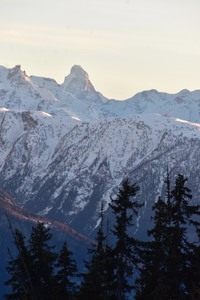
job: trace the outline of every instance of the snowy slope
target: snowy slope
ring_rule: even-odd
[[[84,123],[79,124],[69,130],[62,138],[58,139],[58,132],[53,131],[53,124],[49,125],[48,117],[42,126],[38,117],[34,116],[38,123],[33,125],[26,125],[31,127],[18,134],[18,138],[14,135],[15,141],[9,149],[6,159],[2,160],[1,178],[3,178],[3,185],[7,190],[11,191],[20,204],[36,213],[60,220],[70,224],[77,229],[88,233],[97,221],[100,200],[103,199],[108,203],[115,187],[119,186],[122,179],[128,176],[142,185],[142,194],[147,196],[147,189],[152,190],[156,187],[157,195],[162,189],[162,181],[168,165],[172,170],[186,174],[195,173],[192,167],[198,159],[200,142],[200,129],[199,125],[168,117],[152,115],[140,115],[130,118],[117,118],[107,121],[90,124]],[[150,200],[145,201],[155,200],[156,195],[154,191]],[[88,215],[92,217],[85,225],[85,219]],[[143,180],[145,172],[147,177]],[[15,119],[16,123],[21,121]],[[149,179],[147,173],[151,174]]]
[[[30,79],[25,72],[20,69],[22,68],[18,65],[11,69],[7,69],[3,67],[0,67],[0,99],[1,107],[12,108],[10,109],[29,110],[41,110],[42,107],[48,110],[49,106],[57,100],[55,98],[48,90],[41,88]]]
[[[21,70],[20,65],[10,69],[0,67],[0,186],[10,192],[21,206],[45,216],[62,221],[87,234],[91,232],[97,224],[100,202],[103,198],[107,204],[110,200],[110,195],[114,193],[124,177],[128,177],[142,186],[139,196],[146,204],[141,220],[148,216],[148,210],[152,203],[163,189],[163,180],[168,166],[173,176],[179,171],[188,176],[190,184],[194,192],[194,199],[200,198],[200,192],[198,188],[200,173],[198,162],[200,145],[200,91],[193,91],[183,90],[176,94],[161,93],[155,90],[141,92],[127,100],[121,101],[107,99],[96,91],[89,79],[89,75],[79,66],[72,67],[70,74],[65,77],[63,84],[59,85],[55,80],[34,76],[29,76]]]

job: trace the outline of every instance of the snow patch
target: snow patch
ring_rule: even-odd
[[[3,111],[1,112],[6,111],[10,111],[10,109],[3,107],[4,108],[0,108],[0,111]]]
[[[81,119],[75,116],[72,116],[73,121],[74,120],[81,121]]]

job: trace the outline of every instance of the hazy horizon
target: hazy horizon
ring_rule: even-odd
[[[70,0],[66,1],[42,0],[0,0],[1,5],[0,34],[0,53],[1,59],[0,64],[7,67],[13,67],[17,64],[21,65],[28,75],[33,75],[53,78],[59,83],[63,82],[65,76],[69,74],[71,67],[76,64],[81,66],[88,74],[96,90],[101,92],[106,98],[126,99],[141,91],[153,89],[163,92],[176,93],[183,89],[195,90],[200,88],[200,20],[199,16],[200,2],[196,0],[186,1],[171,0],[167,2],[155,0],[150,1],[146,0],[137,1],[133,0]]]

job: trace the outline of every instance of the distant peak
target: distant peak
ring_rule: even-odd
[[[73,74],[78,76],[83,75],[85,76],[86,74],[88,76],[87,72],[79,65],[75,65],[73,66],[72,66],[70,74]]]
[[[80,99],[86,99],[98,101],[101,101],[105,98],[97,92],[96,91],[91,82],[88,73],[79,65],[74,65],[71,69],[70,73],[69,75],[65,77],[63,84],[61,86],[67,91],[75,96]]]
[[[191,92],[187,89],[183,89],[178,93],[179,95],[182,94],[182,95],[187,94]]]
[[[147,95],[145,94],[158,94],[159,93],[156,89],[152,89],[150,90],[145,90],[140,93]]]
[[[17,69],[21,70],[21,66],[22,65],[18,64],[17,65],[16,64],[14,68]]]
[[[68,77],[72,79],[76,79],[77,81],[81,81],[86,83],[87,82],[88,84],[89,80],[89,76],[87,72],[79,65],[75,65],[71,68],[70,75]]]
[[[20,64],[16,64],[18,65],[14,65],[16,66],[10,69],[8,69],[9,71],[7,77],[10,80],[15,80],[20,78],[21,79],[28,78],[27,74],[26,73],[26,72],[21,70],[21,66]]]
[[[81,93],[79,92],[87,91],[88,89],[91,85],[88,74],[80,65],[74,65],[71,69],[70,73],[67,77],[66,75],[63,85],[64,89],[65,89],[71,92],[75,92]]]

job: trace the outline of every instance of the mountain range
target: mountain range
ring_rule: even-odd
[[[53,79],[27,75],[18,64],[13,68],[0,67],[0,186],[3,191],[10,194],[19,208],[30,212],[40,217],[60,222],[72,228],[82,235],[90,236],[98,224],[101,201],[105,202],[105,213],[110,217],[109,207],[110,197],[116,195],[118,187],[124,178],[128,178],[140,186],[138,198],[146,203],[138,219],[136,231],[142,235],[149,223],[151,205],[164,190],[164,180],[168,169],[173,179],[179,172],[188,177],[188,183],[193,193],[193,201],[200,201],[200,192],[198,187],[200,180],[200,166],[198,162],[200,151],[200,90],[192,91],[184,89],[176,94],[170,94],[152,90],[139,93],[129,99],[121,100],[108,99],[95,90],[86,71],[80,66],[76,65],[71,68],[70,74],[66,76],[63,83],[59,84]]]

